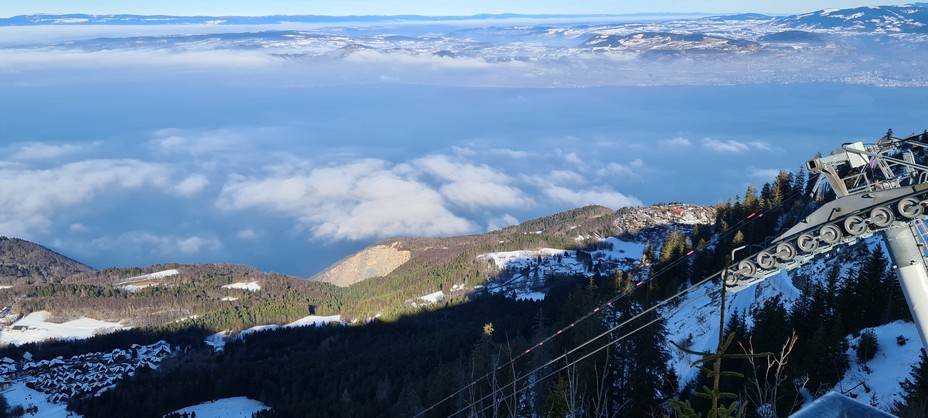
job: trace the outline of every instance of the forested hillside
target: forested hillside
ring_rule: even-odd
[[[42,282],[52,278],[60,278],[79,273],[93,271],[89,267],[52,251],[35,243],[19,239],[0,236],[0,284]]]
[[[683,347],[702,350],[679,329],[669,329],[668,318],[690,308],[691,301],[662,302],[723,268],[724,258],[736,246],[762,242],[808,214],[818,204],[809,197],[811,186],[801,171],[795,175],[784,171],[773,181],[701,213],[711,215],[703,225],[683,224],[684,204],[614,211],[599,207],[584,208],[482,235],[448,238],[414,238],[393,240],[412,257],[385,277],[374,277],[347,287],[260,272],[240,265],[163,265],[142,269],[107,269],[5,290],[5,297],[18,297],[18,311],[48,309],[62,316],[95,314],[113,318],[133,317],[138,328],[74,343],[50,343],[6,348],[2,354],[16,358],[28,349],[37,359],[107,349],[134,341],[164,339],[182,348],[177,357],[152,370],[139,372],[98,396],[71,396],[68,407],[87,417],[154,417],[205,400],[244,395],[272,407],[258,416],[570,416],[689,416],[686,410],[707,414],[710,404],[696,394],[712,384],[705,374],[681,380],[675,360]],[[754,361],[726,360],[722,368],[743,376],[722,378],[720,390],[735,397],[723,400],[753,417],[787,416],[809,400],[832,390],[857,390],[838,386],[853,364],[860,368],[890,348],[877,344],[872,329],[910,317],[881,245],[871,239],[827,257],[789,277],[799,296],[759,294],[751,310],[734,311],[723,332],[734,336],[729,354],[770,352],[776,356]],[[553,263],[578,268],[572,275],[563,273],[541,300],[520,300],[480,289],[495,287],[494,277],[530,277]],[[928,380],[924,358],[902,385],[901,394],[862,400],[906,416],[923,416]],[[219,330],[240,330],[259,324],[288,322],[310,314],[337,314],[348,322],[323,327],[285,328],[229,339],[220,352],[205,344],[205,337]],[[599,241],[614,234],[639,241],[644,249],[632,266],[613,271],[590,268]],[[531,260],[509,275],[478,257],[487,253],[555,247],[574,251]],[[409,303],[435,290],[447,292],[441,303]],[[222,287],[253,282],[261,289],[251,290]],[[716,279],[701,285],[716,293],[720,285]],[[151,274],[173,269],[178,273],[163,277]],[[895,345],[920,344],[900,337]],[[781,367],[768,368],[768,360],[780,362]]]

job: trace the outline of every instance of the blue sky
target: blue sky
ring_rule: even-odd
[[[483,13],[599,13],[614,14],[660,12],[698,12],[721,13],[753,12],[783,14],[797,13],[827,8],[842,8],[869,5],[888,4],[879,1],[792,0],[760,2],[748,2],[741,0],[711,0],[696,2],[689,0],[659,0],[644,2],[638,1],[594,0],[571,2],[560,0],[503,1],[497,0],[444,1],[426,0],[316,0],[312,1],[290,0],[255,1],[251,0],[139,0],[135,1],[113,0],[4,0],[0,5],[0,16],[42,13],[83,13],[104,14],[115,13],[138,14],[207,15],[259,15],[292,14],[348,15],[381,14],[464,15]]]

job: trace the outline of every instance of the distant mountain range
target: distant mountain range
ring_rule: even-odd
[[[502,14],[482,14],[463,16],[384,15],[352,15],[346,16],[300,15],[248,16],[185,16],[114,14],[101,15],[87,14],[47,14],[21,15],[8,18],[0,18],[0,26],[70,25],[184,25],[195,24],[218,25],[265,25],[287,23],[342,23],[375,22],[424,22],[480,20],[533,19],[592,18],[650,16],[705,16],[705,14],[688,14],[650,13],[617,15],[605,14],[520,14],[504,13]]]
[[[826,82],[888,86],[928,86],[928,75],[921,64],[928,53],[928,3],[902,6],[879,6],[825,10],[790,16],[771,16],[753,13],[719,16],[666,14],[660,15],[555,15],[485,14],[469,16],[199,16],[92,15],[86,14],[32,15],[0,19],[0,26],[147,25],[168,28],[129,35],[47,37],[3,42],[3,48],[53,54],[63,49],[81,52],[159,50],[152,57],[209,51],[253,54],[266,62],[334,66],[346,61],[346,67],[330,69],[340,76],[331,82],[397,80],[458,85],[532,86],[537,85],[610,85],[788,83]],[[369,69],[379,63],[428,63],[415,69],[455,67],[470,60],[484,64],[501,64],[502,73],[488,77],[436,71],[416,75],[392,65],[376,70]],[[686,60],[687,72],[666,63],[678,59]],[[507,63],[518,63],[523,67],[510,75]],[[476,23],[435,26],[441,21]],[[615,58],[624,63],[621,71],[616,71]],[[194,24],[197,29],[170,32]],[[316,24],[313,28],[285,23]]]
[[[830,9],[778,19],[779,22],[792,27],[815,29],[834,29],[883,33],[928,33],[928,8],[922,7],[925,3],[917,5],[899,6],[872,6],[847,9]]]
[[[717,21],[767,21],[788,27],[812,29],[832,29],[885,32],[928,32],[928,2],[899,6],[869,6],[846,9],[828,9],[802,14],[783,17],[777,17],[754,13],[714,16],[697,13],[647,13],[625,14],[481,14],[462,16],[384,15],[362,15],[340,16],[311,15],[237,16],[190,16],[111,14],[47,14],[21,15],[0,19],[0,26],[74,25],[267,25],[289,23],[301,23],[428,22],[478,20],[535,19],[551,19],[614,18],[618,20],[645,16],[677,19],[681,17],[700,18]]]

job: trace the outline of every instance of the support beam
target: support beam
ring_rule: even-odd
[[[924,347],[928,351],[928,270],[918,242],[911,227],[907,225],[888,229],[884,233],[896,274],[903,291],[922,341]]]

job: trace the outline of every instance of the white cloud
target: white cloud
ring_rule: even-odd
[[[498,155],[507,157],[515,159],[525,159],[533,156],[536,154],[526,151],[509,149],[505,148],[497,148],[489,150],[489,154],[494,155]]]
[[[137,189],[145,187],[164,188],[168,183],[168,170],[165,166],[133,160],[88,160],[42,170],[32,170],[24,167],[6,166],[0,167],[0,217],[0,234],[27,238],[33,234],[47,231],[51,224],[51,217],[59,210],[89,202],[99,195],[116,193],[121,189]]]
[[[587,177],[579,173],[568,170],[555,170],[550,172],[547,176],[542,177],[541,184],[548,183],[558,185],[579,185],[587,183]]]
[[[445,57],[432,54],[414,54],[400,51],[396,52],[372,50],[358,50],[344,57],[344,61],[354,64],[377,64],[406,65],[435,70],[483,70],[492,67],[525,68],[524,64],[514,61],[502,63],[489,63],[483,59],[467,57]]]
[[[710,138],[704,138],[701,142],[702,146],[707,149],[718,152],[739,153],[745,152],[750,149],[749,145],[735,140],[718,140]]]
[[[251,135],[247,130],[243,132],[238,130],[222,129],[207,131],[190,131],[171,128],[155,131],[153,143],[158,150],[165,153],[173,153],[186,154],[196,157],[224,152],[239,151],[247,144]]]
[[[193,236],[177,240],[176,249],[178,252],[186,254],[193,254],[201,252],[203,250],[216,250],[221,248],[221,244],[216,238],[203,238],[196,236]]]
[[[476,151],[468,147],[452,146],[451,148],[453,153],[460,156],[472,156],[476,155]]]
[[[641,179],[642,177],[641,172],[645,167],[645,163],[640,159],[636,159],[626,164],[612,162],[597,170],[597,175],[602,176],[612,176],[627,177]]]
[[[240,230],[237,234],[238,239],[249,240],[254,239],[258,237],[258,234],[252,229],[243,229],[245,230]]]
[[[401,176],[390,170],[386,162],[379,160],[361,160],[344,165],[314,169],[308,172],[295,172],[288,175],[277,174],[266,178],[232,178],[224,187],[217,205],[225,209],[269,208],[292,215],[303,225],[311,229],[317,237],[354,240],[367,238],[406,235],[440,235],[466,233],[473,230],[473,225],[467,220],[457,216],[448,209],[442,195],[414,178]]]
[[[215,51],[203,50],[179,52],[175,50],[146,48],[96,51],[90,52],[72,49],[68,50],[57,48],[35,48],[33,49],[8,49],[0,50],[0,71],[22,71],[32,68],[78,69],[99,70],[103,68],[150,68],[154,66],[181,68],[186,70],[197,69],[209,70],[218,68],[225,69],[263,67],[274,64],[278,64],[283,61],[260,51]]]
[[[500,217],[492,218],[488,220],[487,231],[499,230],[509,226],[516,225],[520,223],[518,219],[509,214],[505,214]]]
[[[546,195],[553,200],[573,205],[577,207],[589,205],[601,205],[615,209],[628,206],[639,206],[643,203],[638,199],[618,192],[605,190],[576,190],[558,186],[552,186],[542,190]]]
[[[441,155],[434,155],[421,158],[415,161],[416,165],[427,173],[437,177],[443,180],[452,181],[493,182],[497,182],[504,183],[509,181],[509,177],[504,174],[496,171],[485,165],[475,165],[466,163],[451,161],[447,156]]]
[[[186,178],[176,185],[174,189],[176,193],[180,194],[181,196],[190,197],[199,193],[209,184],[209,180],[204,176],[200,174],[195,174]]]
[[[766,179],[772,181],[778,176],[782,169],[771,168],[771,169],[758,168],[753,166],[748,166],[748,172],[751,177]]]
[[[762,141],[753,141],[748,143],[750,146],[758,150],[767,151],[771,151],[772,147],[767,143]]]
[[[17,160],[41,160],[54,159],[58,158],[81,151],[83,147],[73,144],[69,144],[53,145],[41,143],[29,143],[17,147],[17,149],[12,155],[12,159]]]
[[[773,149],[766,142],[760,141],[742,142],[734,140],[719,140],[711,138],[703,138],[700,144],[705,148],[712,151],[728,153],[743,153],[752,149],[760,151],[770,151]]]
[[[440,188],[441,194],[454,204],[473,209],[480,207],[499,208],[507,208],[532,205],[532,200],[524,196],[521,190],[502,184],[467,181],[460,181],[445,185]]]
[[[177,256],[197,254],[204,252],[219,251],[222,247],[222,242],[215,238],[192,235],[183,236],[173,235],[162,235],[141,231],[132,231],[114,236],[104,236],[91,241],[91,246],[103,250],[123,249],[131,248],[133,252],[161,256]]]
[[[77,233],[86,232],[90,230],[90,228],[80,223],[72,223],[69,227],[69,231]]]
[[[688,139],[684,137],[678,137],[663,141],[662,140],[662,144],[667,146],[684,147],[688,147],[692,146],[692,142]]]
[[[530,198],[525,197],[522,191],[516,187],[510,185],[511,180],[508,176],[485,165],[476,165],[464,162],[452,161],[445,155],[434,155],[415,160],[414,165],[440,181],[450,182],[440,187],[441,194],[453,204],[472,209],[480,207],[499,208],[525,206],[533,203]]]
[[[583,163],[582,159],[576,154],[572,152],[567,154],[566,154],[562,157],[569,163],[575,164],[579,165]]]

